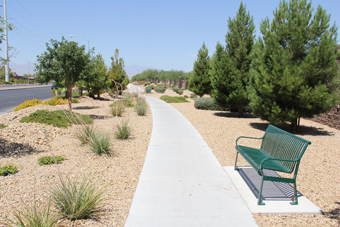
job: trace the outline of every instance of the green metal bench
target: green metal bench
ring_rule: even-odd
[[[263,182],[268,181],[281,182],[294,184],[294,193],[292,205],[297,205],[298,203],[296,181],[300,161],[307,147],[311,142],[289,133],[274,126],[269,125],[263,137],[259,138],[247,137],[242,136],[236,139],[236,149],[237,151],[235,163],[235,170],[238,170],[237,163],[238,154],[240,153],[246,160],[258,173],[262,178],[261,187],[258,199],[258,205],[265,205],[262,201],[262,196]],[[238,145],[238,142],[242,138],[257,139],[263,140],[261,146],[259,149]],[[293,178],[289,178],[266,176],[263,171],[265,169],[287,173],[295,172]]]

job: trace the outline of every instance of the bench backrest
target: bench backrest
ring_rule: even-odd
[[[299,161],[304,153],[307,147],[311,142],[294,135],[271,125],[269,125],[265,133],[262,143],[261,148],[267,152],[268,154],[274,158],[296,160],[296,162],[278,161],[279,164],[283,166],[286,171],[283,171],[290,173],[293,171],[297,161]]]

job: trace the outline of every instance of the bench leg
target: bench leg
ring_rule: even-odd
[[[292,202],[289,204],[294,205],[298,205],[298,201],[297,192],[296,181],[294,184],[294,195],[292,199]]]
[[[240,152],[237,151],[235,163],[234,170],[238,170],[237,166],[237,162],[238,154]]]
[[[262,202],[262,195],[263,185],[264,179],[263,181],[263,177],[262,175],[262,179],[260,191],[258,197],[258,201],[257,205],[264,205],[266,204]]]

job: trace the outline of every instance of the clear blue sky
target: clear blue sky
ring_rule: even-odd
[[[235,16],[241,1],[211,0],[207,1],[195,0],[127,0],[123,1],[109,0],[90,1],[86,0],[60,0],[56,1],[28,0],[7,0],[7,12],[9,21],[15,25],[16,29],[9,32],[9,45],[15,47],[19,53],[10,61],[17,64],[24,64],[28,62],[36,62],[37,56],[46,50],[45,43],[52,39],[61,40],[62,36],[70,40],[75,41],[88,48],[88,42],[78,37],[70,38],[69,35],[74,35],[90,40],[90,46],[95,48],[95,54],[101,53],[108,67],[111,62],[110,58],[117,47],[120,51],[120,55],[125,61],[126,70],[130,76],[149,68],[168,70],[178,70],[191,71],[198,51],[204,41],[209,51],[209,55],[213,54],[217,41],[225,44],[225,35],[228,31],[227,24],[228,18]],[[259,35],[259,23],[268,16],[272,20],[273,11],[279,4],[280,0],[245,0],[243,2],[254,19],[256,27],[256,35]],[[340,0],[314,0],[312,3],[315,10],[319,4],[331,14],[332,25],[335,20],[338,27],[340,23]],[[1,56],[4,56],[4,45],[1,44]],[[3,8],[0,7],[1,15],[3,15]]]

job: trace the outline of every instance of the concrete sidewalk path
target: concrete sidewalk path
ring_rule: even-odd
[[[228,176],[206,143],[198,132],[193,126],[183,115],[170,105],[156,98],[146,97],[147,101],[150,105],[153,117],[153,130],[145,161],[139,181],[125,226],[126,227],[161,227],[165,226],[172,227],[194,227],[245,226],[249,227],[257,225],[248,208]]]

